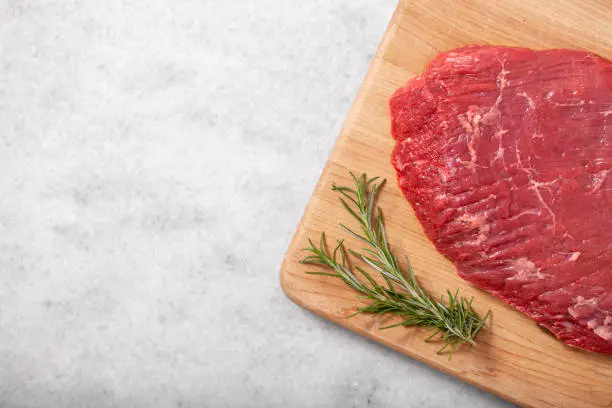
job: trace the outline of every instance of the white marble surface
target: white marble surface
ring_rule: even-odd
[[[1,0],[0,5],[0,283],[0,407],[487,407],[507,405],[491,396],[313,316],[285,299],[278,282],[279,264],[394,7],[395,0],[288,1],[284,0],[204,1],[147,0]]]

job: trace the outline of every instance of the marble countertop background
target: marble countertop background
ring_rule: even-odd
[[[397,0],[359,0],[311,1],[261,0],[230,1],[144,0],[120,1],[0,0],[0,378],[0,407],[500,407],[509,406],[494,397],[331,324],[295,306],[282,294],[278,277],[280,262],[393,10]]]

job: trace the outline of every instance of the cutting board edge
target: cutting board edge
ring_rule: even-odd
[[[285,294],[297,304],[309,310],[309,308],[298,301],[296,297],[292,296],[291,291],[287,285],[287,265],[290,263],[289,256],[300,248],[296,248],[298,239],[302,234],[304,220],[310,212],[314,199],[323,187],[325,176],[339,149],[339,145],[342,143],[345,136],[346,129],[353,120],[354,116],[358,113],[361,102],[369,87],[370,79],[378,67],[382,52],[388,43],[398,25],[396,24],[405,5],[405,1],[401,0],[398,4],[388,24],[384,34],[366,74],[361,86],[352,104],[346,119],[327,160],[307,204],[283,259],[280,270],[280,278],[281,286]]]

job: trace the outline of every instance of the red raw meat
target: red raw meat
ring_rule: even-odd
[[[410,81],[391,98],[392,133],[397,142],[392,157],[400,188],[413,207],[427,234],[441,253],[455,263],[460,276],[527,314],[569,346],[612,355],[612,62],[591,53],[572,50],[535,50],[492,46],[470,46],[440,54],[429,64],[424,74]]]

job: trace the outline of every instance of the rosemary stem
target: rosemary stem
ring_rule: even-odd
[[[334,276],[343,280],[346,285],[363,295],[359,297],[369,299],[372,303],[358,309],[355,314],[366,313],[383,314],[390,313],[399,316],[403,321],[385,328],[401,326],[420,326],[434,329],[433,335],[429,336],[426,341],[438,335],[444,343],[438,352],[441,353],[450,347],[450,359],[459,345],[464,343],[475,344],[476,337],[484,325],[491,312],[482,319],[472,306],[473,301],[447,291],[447,300],[441,297],[439,301],[420,286],[413,274],[408,259],[405,274],[402,269],[388,242],[385,230],[382,209],[374,207],[377,195],[384,184],[384,180],[377,184],[378,177],[368,179],[365,173],[358,177],[351,173],[355,188],[334,186],[331,189],[339,193],[341,203],[350,215],[356,219],[361,230],[361,235],[344,225],[340,224],[347,233],[367,245],[359,252],[345,249],[343,241],[338,241],[333,253],[328,252],[323,232],[318,247],[309,239],[309,247],[303,249],[310,254],[301,261],[305,264],[315,264],[329,269],[334,273],[310,272],[314,274]],[[365,270],[358,266],[352,268],[348,261],[347,252],[379,274],[388,286],[382,286]],[[355,271],[362,275],[360,280]]]

